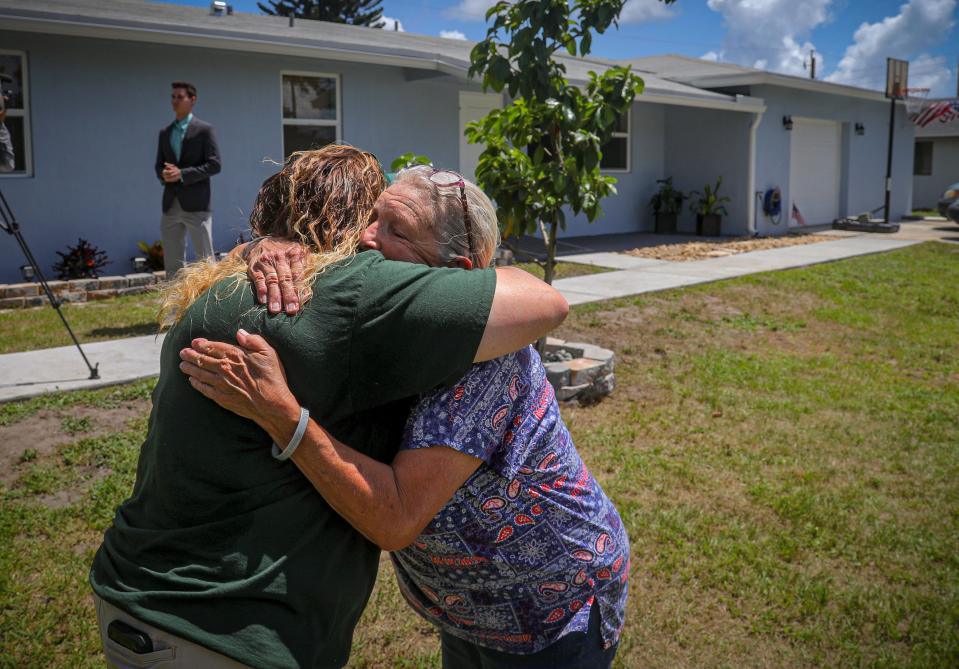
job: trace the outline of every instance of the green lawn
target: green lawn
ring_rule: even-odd
[[[81,343],[158,333],[156,317],[159,305],[155,292],[84,303],[65,303],[61,309]],[[19,351],[69,345],[72,341],[54,309],[46,305],[25,309],[0,310],[0,354]]]
[[[554,279],[561,279],[592,274],[605,273],[613,270],[606,268],[583,264],[559,261],[556,266]],[[515,266],[528,272],[541,279],[544,277],[544,272],[541,266],[533,262],[527,262],[525,263],[516,263]]]
[[[617,668],[734,667],[959,667],[959,340],[959,246],[931,243],[890,253],[575,308],[557,336],[594,342],[617,351],[617,388],[613,396],[593,407],[563,406],[563,413],[583,457],[621,511],[632,541],[631,598]],[[0,667],[99,667],[95,622],[85,583],[89,562],[116,504],[131,490],[138,445],[146,429],[150,382],[92,392],[67,394],[0,406],[0,571]],[[436,635],[401,603],[387,563],[355,639],[352,667],[439,667]]]

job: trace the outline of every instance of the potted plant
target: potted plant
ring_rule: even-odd
[[[162,242],[158,240],[151,245],[144,241],[139,241],[137,245],[140,251],[145,254],[147,268],[151,271],[164,271],[164,259]]]
[[[655,233],[675,233],[677,229],[677,217],[682,207],[683,201],[688,197],[683,193],[673,188],[672,177],[658,180],[659,190],[654,194],[649,203],[655,218]]]
[[[702,193],[695,191],[691,192],[690,196],[697,196],[691,205],[691,211],[696,214],[697,226],[697,235],[708,236],[719,236],[721,232],[721,223],[722,217],[728,214],[724,204],[730,202],[730,198],[718,195],[722,182],[722,177],[718,177],[715,186],[705,185]]]

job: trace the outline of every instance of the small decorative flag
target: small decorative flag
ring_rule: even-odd
[[[799,225],[804,226],[806,225],[806,221],[804,217],[794,202],[792,205],[792,211],[791,218],[795,220]]]

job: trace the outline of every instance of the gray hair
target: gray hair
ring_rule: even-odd
[[[430,221],[442,260],[451,260],[457,256],[468,257],[476,268],[484,268],[491,265],[494,254],[500,243],[500,235],[495,208],[490,200],[478,186],[464,178],[466,200],[471,223],[471,233],[473,245],[472,254],[469,249],[459,187],[439,186],[430,179],[434,169],[426,166],[417,166],[402,170],[396,176],[393,183],[408,183],[428,194],[432,216]]]

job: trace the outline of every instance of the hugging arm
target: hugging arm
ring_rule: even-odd
[[[368,539],[385,550],[395,550],[409,545],[455,492],[481,464],[480,460],[443,446],[399,452],[391,464],[385,464],[364,455],[337,440],[311,418],[306,433],[291,459],[332,507]],[[240,331],[237,338],[242,348],[201,339],[194,340],[193,347],[181,350],[181,370],[187,374],[192,387],[228,410],[255,421],[282,448],[290,441],[299,419],[300,407],[288,386],[281,362],[274,351],[263,338]]]
[[[473,362],[486,361],[517,350],[547,334],[563,322],[568,315],[569,305],[563,296],[554,288],[519,268],[496,268],[496,284],[488,319]],[[300,300],[293,284],[303,266],[303,247],[287,240],[264,239],[258,242],[249,260],[249,276],[255,286],[258,300],[261,304],[268,304],[269,313],[277,313],[282,310],[292,316],[299,310]]]

